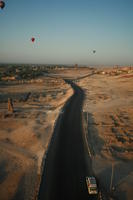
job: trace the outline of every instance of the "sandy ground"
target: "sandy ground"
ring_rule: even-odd
[[[43,166],[45,161],[45,158],[50,140],[52,135],[54,126],[57,118],[61,111],[62,107],[66,101],[73,93],[73,91],[70,86],[65,83],[62,79],[58,78],[51,78],[46,77],[42,79],[31,83],[20,84],[17,83],[0,85],[0,156],[0,200],[8,200],[12,199],[21,200],[29,200],[34,199],[38,191],[39,184]],[[9,113],[7,110],[7,101],[8,97],[12,98],[13,100],[15,111],[14,113]]]
[[[116,199],[125,200],[132,200],[133,196],[133,78],[133,74],[110,75],[106,74],[95,74],[95,75],[85,78],[79,81],[77,84],[83,88],[86,96],[85,98],[83,111],[84,113],[84,117],[87,123],[87,133],[88,143],[92,156],[92,163],[94,172],[99,181],[102,186],[106,191],[111,193]],[[111,175],[112,177],[112,185],[111,182]]]
[[[31,200],[36,196],[39,184],[45,157],[53,131],[54,125],[63,105],[73,92],[69,85],[68,85],[60,78],[54,78],[46,77],[42,80],[32,81],[28,83],[21,84],[21,80],[20,83],[0,85],[0,171],[0,200],[20,199]],[[83,109],[84,118],[86,122],[87,132],[88,145],[90,149],[92,157],[92,166],[95,174],[99,182],[105,190],[119,200],[132,200],[133,194],[133,122],[133,73],[130,74],[126,71],[121,74],[118,69],[118,74],[110,69],[110,74],[102,73],[100,72],[75,82],[84,90],[86,96],[85,99]],[[67,69],[50,71],[57,76],[74,79],[96,71],[84,68],[83,70],[79,69]],[[7,112],[7,97],[12,97],[13,99],[15,110],[13,114]],[[112,185],[111,182],[111,174],[112,176]]]
[[[82,77],[88,74],[92,73],[92,72],[91,68],[87,67],[89,68],[85,67],[81,67],[73,68],[74,67],[69,68],[65,67],[67,68],[59,69],[61,68],[57,69],[53,70],[54,69],[50,70],[49,69],[50,74],[51,76],[51,74],[56,77],[63,77],[65,80],[65,78],[68,79],[73,79],[71,80],[76,79]]]

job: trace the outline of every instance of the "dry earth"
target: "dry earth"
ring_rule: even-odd
[[[66,101],[73,93],[72,89],[60,78],[55,78],[45,77],[44,79],[40,79],[26,83],[21,82],[13,84],[5,84],[0,85],[0,165],[0,194],[1,200],[20,199],[30,200],[34,198],[37,192],[42,171],[43,163],[53,131],[54,125],[62,107]],[[115,69],[107,69],[103,71],[94,69],[84,68],[67,69],[52,70],[51,73],[61,77],[73,79],[89,74],[93,73],[93,75],[75,82],[84,90],[86,96],[84,102],[83,111],[87,129],[86,135],[92,156],[92,163],[94,172],[100,184],[108,192],[110,192],[110,187],[115,189],[111,192],[116,199],[125,200],[132,200],[133,194],[133,122],[133,73],[128,74],[127,70],[121,73],[121,70]],[[7,97],[12,97],[13,99],[15,110],[13,114],[7,112]],[[112,175],[112,187],[111,184],[111,173]]]
[[[78,82],[78,85],[84,90],[86,95],[83,109],[84,117],[87,122],[87,133],[88,143],[92,156],[92,163],[94,172],[100,183],[108,193],[111,189],[111,193],[116,199],[123,200],[133,200],[133,77],[133,73],[129,75],[127,71],[123,74],[118,75],[111,73],[110,75],[105,73],[95,74],[89,77],[83,79]],[[111,182],[111,175],[112,177],[112,185]]]
[[[32,80],[31,83],[25,81],[22,85],[21,82],[8,83],[0,85],[0,156],[0,200],[9,200],[13,199],[20,200],[29,200],[34,199],[38,191],[39,184],[43,166],[48,147],[53,131],[54,126],[57,118],[60,113],[61,109],[66,101],[73,93],[73,91],[69,85],[64,82],[61,78],[51,78],[45,77],[45,78],[36,80]],[[10,96],[13,100],[15,110],[14,113],[9,113],[7,110],[7,100]]]
[[[53,76],[62,77],[65,79],[76,79],[84,76],[88,74],[92,73],[92,72],[91,68],[87,67],[79,67],[73,68],[75,67],[68,68],[66,67],[61,69],[59,68],[60,69],[49,70],[50,74],[53,74]]]

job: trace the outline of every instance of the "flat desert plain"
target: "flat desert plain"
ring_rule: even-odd
[[[84,92],[85,96],[83,106],[83,122],[85,142],[88,147],[88,153],[92,160],[92,167],[99,184],[101,190],[109,194],[113,199],[124,200],[133,200],[133,68],[107,68],[103,69],[91,68],[66,68],[61,69],[59,68],[49,71],[49,76],[40,78],[30,81],[15,81],[0,83],[0,170],[0,200],[22,200],[35,200],[37,196],[43,168],[51,139],[58,116],[62,114],[62,109],[69,97],[73,95],[73,91],[70,85],[66,83],[63,79],[69,79],[75,82]],[[8,112],[7,107],[7,102],[8,98],[13,98],[14,112],[12,113]]]
[[[0,86],[0,200],[9,200],[13,199],[20,200],[28,200],[35,199],[37,195],[39,187],[40,181],[41,176],[48,148],[56,122],[57,118],[61,114],[61,110],[67,99],[73,94],[73,90],[71,89],[70,85],[66,84],[61,78],[54,78],[47,77],[43,78],[21,83],[21,82],[2,83]],[[14,111],[13,113],[8,112],[7,107],[7,99],[11,97],[13,101]]]
[[[83,109],[85,127],[86,133],[86,137],[91,154],[94,173],[102,187],[116,199],[125,200],[133,200],[133,73],[128,71],[119,74],[111,72],[114,69],[110,69],[110,73],[106,73],[107,68],[100,73],[96,73],[79,81],[78,84],[85,92],[85,99]]]

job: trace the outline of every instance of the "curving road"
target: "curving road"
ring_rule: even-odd
[[[95,197],[89,196],[87,190],[85,179],[86,176],[92,175],[91,165],[91,161],[87,153],[87,149],[85,145],[82,126],[82,105],[84,97],[84,93],[79,87],[72,83],[71,84],[75,92],[73,96],[68,101],[64,108],[64,112],[58,119],[50,146],[47,157],[40,187],[38,198],[38,200],[75,200],[79,199],[83,200],[94,199],[98,199]]]

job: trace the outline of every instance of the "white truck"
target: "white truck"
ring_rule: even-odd
[[[97,184],[96,181],[95,177],[86,177],[86,185],[87,183],[88,192],[90,195],[93,194],[98,194]]]

